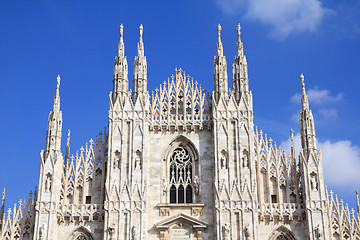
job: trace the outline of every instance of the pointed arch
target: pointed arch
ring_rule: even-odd
[[[94,240],[94,239],[90,231],[91,230],[89,230],[83,226],[81,226],[79,227],[73,231],[73,233],[71,234],[69,239],[74,240]]]
[[[295,237],[291,230],[286,227],[282,225],[274,230],[271,234],[269,238],[269,240],[295,240]]]

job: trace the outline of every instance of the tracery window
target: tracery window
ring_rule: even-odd
[[[286,237],[282,234],[278,236],[277,237],[275,240],[288,240],[287,237]]]
[[[170,186],[170,203],[193,203],[193,190],[192,186],[193,178],[193,160],[189,154],[188,150],[180,146],[175,149],[170,158],[169,180]]]

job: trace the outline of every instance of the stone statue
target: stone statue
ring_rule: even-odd
[[[323,233],[321,228],[319,224],[315,227],[314,232],[315,230],[315,236],[317,240],[322,240],[323,238]]]
[[[45,225],[44,224],[40,227],[39,232],[39,240],[43,240],[44,238],[45,229]]]
[[[139,239],[138,235],[139,235],[137,227],[137,225],[134,225],[132,228],[132,240],[138,240]]]
[[[223,239],[226,240],[230,240],[230,225],[226,223],[223,227]]]
[[[194,191],[196,195],[199,195],[200,181],[199,177],[197,176],[195,176],[194,179]]]
[[[120,161],[120,153],[117,149],[115,152],[114,163],[114,169],[119,167]]]
[[[311,186],[312,190],[317,191],[318,189],[317,180],[316,179],[316,175],[312,175],[314,176],[311,176],[310,180],[311,182]]]
[[[167,182],[166,178],[163,178],[162,181],[162,188],[163,194],[164,196],[167,192]]]
[[[49,192],[51,191],[52,183],[51,177],[49,173],[46,177],[45,182],[45,192]]]
[[[245,236],[247,240],[252,240],[253,239],[251,230],[249,226],[248,225],[245,229]]]
[[[135,159],[135,164],[134,168],[135,170],[140,169],[141,169],[141,166],[140,157],[137,156]]]
[[[110,226],[109,227],[108,231],[109,230],[110,237],[111,235],[112,237],[115,233],[115,224],[114,223]]]
[[[226,158],[223,154],[220,160],[221,169],[226,169],[227,168],[226,163]]]

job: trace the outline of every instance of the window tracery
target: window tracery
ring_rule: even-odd
[[[170,174],[169,178],[170,186],[170,203],[193,203],[193,185],[192,187],[193,179],[193,161],[187,149],[180,146],[175,149],[170,157],[170,170],[169,174]]]
[[[275,240],[288,240],[288,238],[282,234],[278,236],[277,237]]]

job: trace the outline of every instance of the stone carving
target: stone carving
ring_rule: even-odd
[[[319,224],[315,227],[314,231],[315,233],[316,240],[323,240],[323,232]]]
[[[253,238],[250,226],[246,226],[245,229],[245,236],[247,240],[252,240]]]
[[[312,174],[310,178],[311,184],[311,189],[315,191],[319,190],[318,189],[318,186],[316,176],[316,174]]]
[[[43,240],[45,235],[45,225],[44,224],[40,227],[39,232],[39,240]]]
[[[50,173],[49,172],[46,176],[45,183],[45,192],[51,192],[52,186],[52,178]]]
[[[113,163],[114,169],[121,167],[120,166],[121,153],[117,150],[116,149],[114,156],[115,154],[114,159],[114,165]]]
[[[225,225],[224,223],[223,230],[223,239],[226,240],[230,240],[230,225],[226,223]]]
[[[226,169],[227,167],[227,160],[225,155],[222,155],[220,161],[221,170],[222,169]]]
[[[200,180],[198,176],[195,176],[194,179],[194,193],[197,195],[199,195],[200,184]]]
[[[171,208],[161,207],[159,209],[159,215],[162,216],[170,216],[170,209]]]
[[[137,225],[134,225],[132,228],[132,234],[131,232],[132,238],[132,240],[138,240],[139,238],[139,234]]]
[[[112,240],[112,238],[115,234],[115,224],[114,223],[110,225],[112,226],[109,226],[108,230],[109,232],[109,234],[111,238]]]
[[[136,170],[140,170],[141,168],[141,164],[140,157],[136,156],[138,157],[135,157],[135,164],[134,169]]]
[[[168,186],[166,178],[163,178],[162,181],[162,191],[164,196],[166,194],[168,190],[168,188],[167,184]]]

